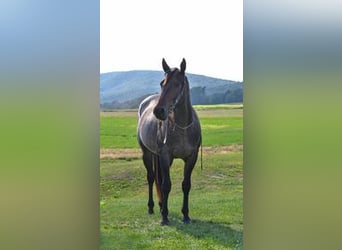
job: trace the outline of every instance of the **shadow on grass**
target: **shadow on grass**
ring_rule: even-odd
[[[179,231],[183,233],[199,239],[205,240],[209,240],[225,247],[229,247],[233,249],[242,249],[243,233],[230,227],[228,224],[218,223],[219,222],[208,221],[193,219],[190,224],[184,224],[181,220],[183,219],[178,215],[173,214],[169,217],[171,217],[171,227],[175,227]]]

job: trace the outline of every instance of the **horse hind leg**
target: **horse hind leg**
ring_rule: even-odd
[[[153,207],[154,209],[153,192],[154,174],[153,169],[152,154],[148,152],[144,152],[143,155],[143,160],[145,167],[147,171],[148,190],[149,191],[148,200],[148,212],[149,214],[153,214],[154,212]]]

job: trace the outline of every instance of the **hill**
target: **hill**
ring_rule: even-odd
[[[127,108],[137,108],[139,104],[146,96],[160,92],[160,88],[159,84],[165,74],[161,71],[135,70],[134,71],[116,72],[104,73],[100,75],[100,103],[102,109]],[[238,102],[243,102],[243,83],[234,81],[226,80],[194,74],[186,73],[190,84],[192,101],[193,104],[212,104]]]

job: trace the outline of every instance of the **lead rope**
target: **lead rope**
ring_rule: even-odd
[[[167,125],[164,125],[165,129],[164,133],[165,131],[165,137],[163,141],[163,144],[166,144],[167,140],[168,128],[168,121],[166,122],[162,123]]]
[[[203,159],[202,158],[203,154],[203,150],[202,141],[201,142],[201,171],[203,171]]]

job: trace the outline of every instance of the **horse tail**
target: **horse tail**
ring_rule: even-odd
[[[156,190],[159,202],[160,205],[162,200],[161,193],[161,179],[162,181],[161,175],[160,158],[158,155],[153,154],[152,158],[153,164],[154,177],[156,186]]]

